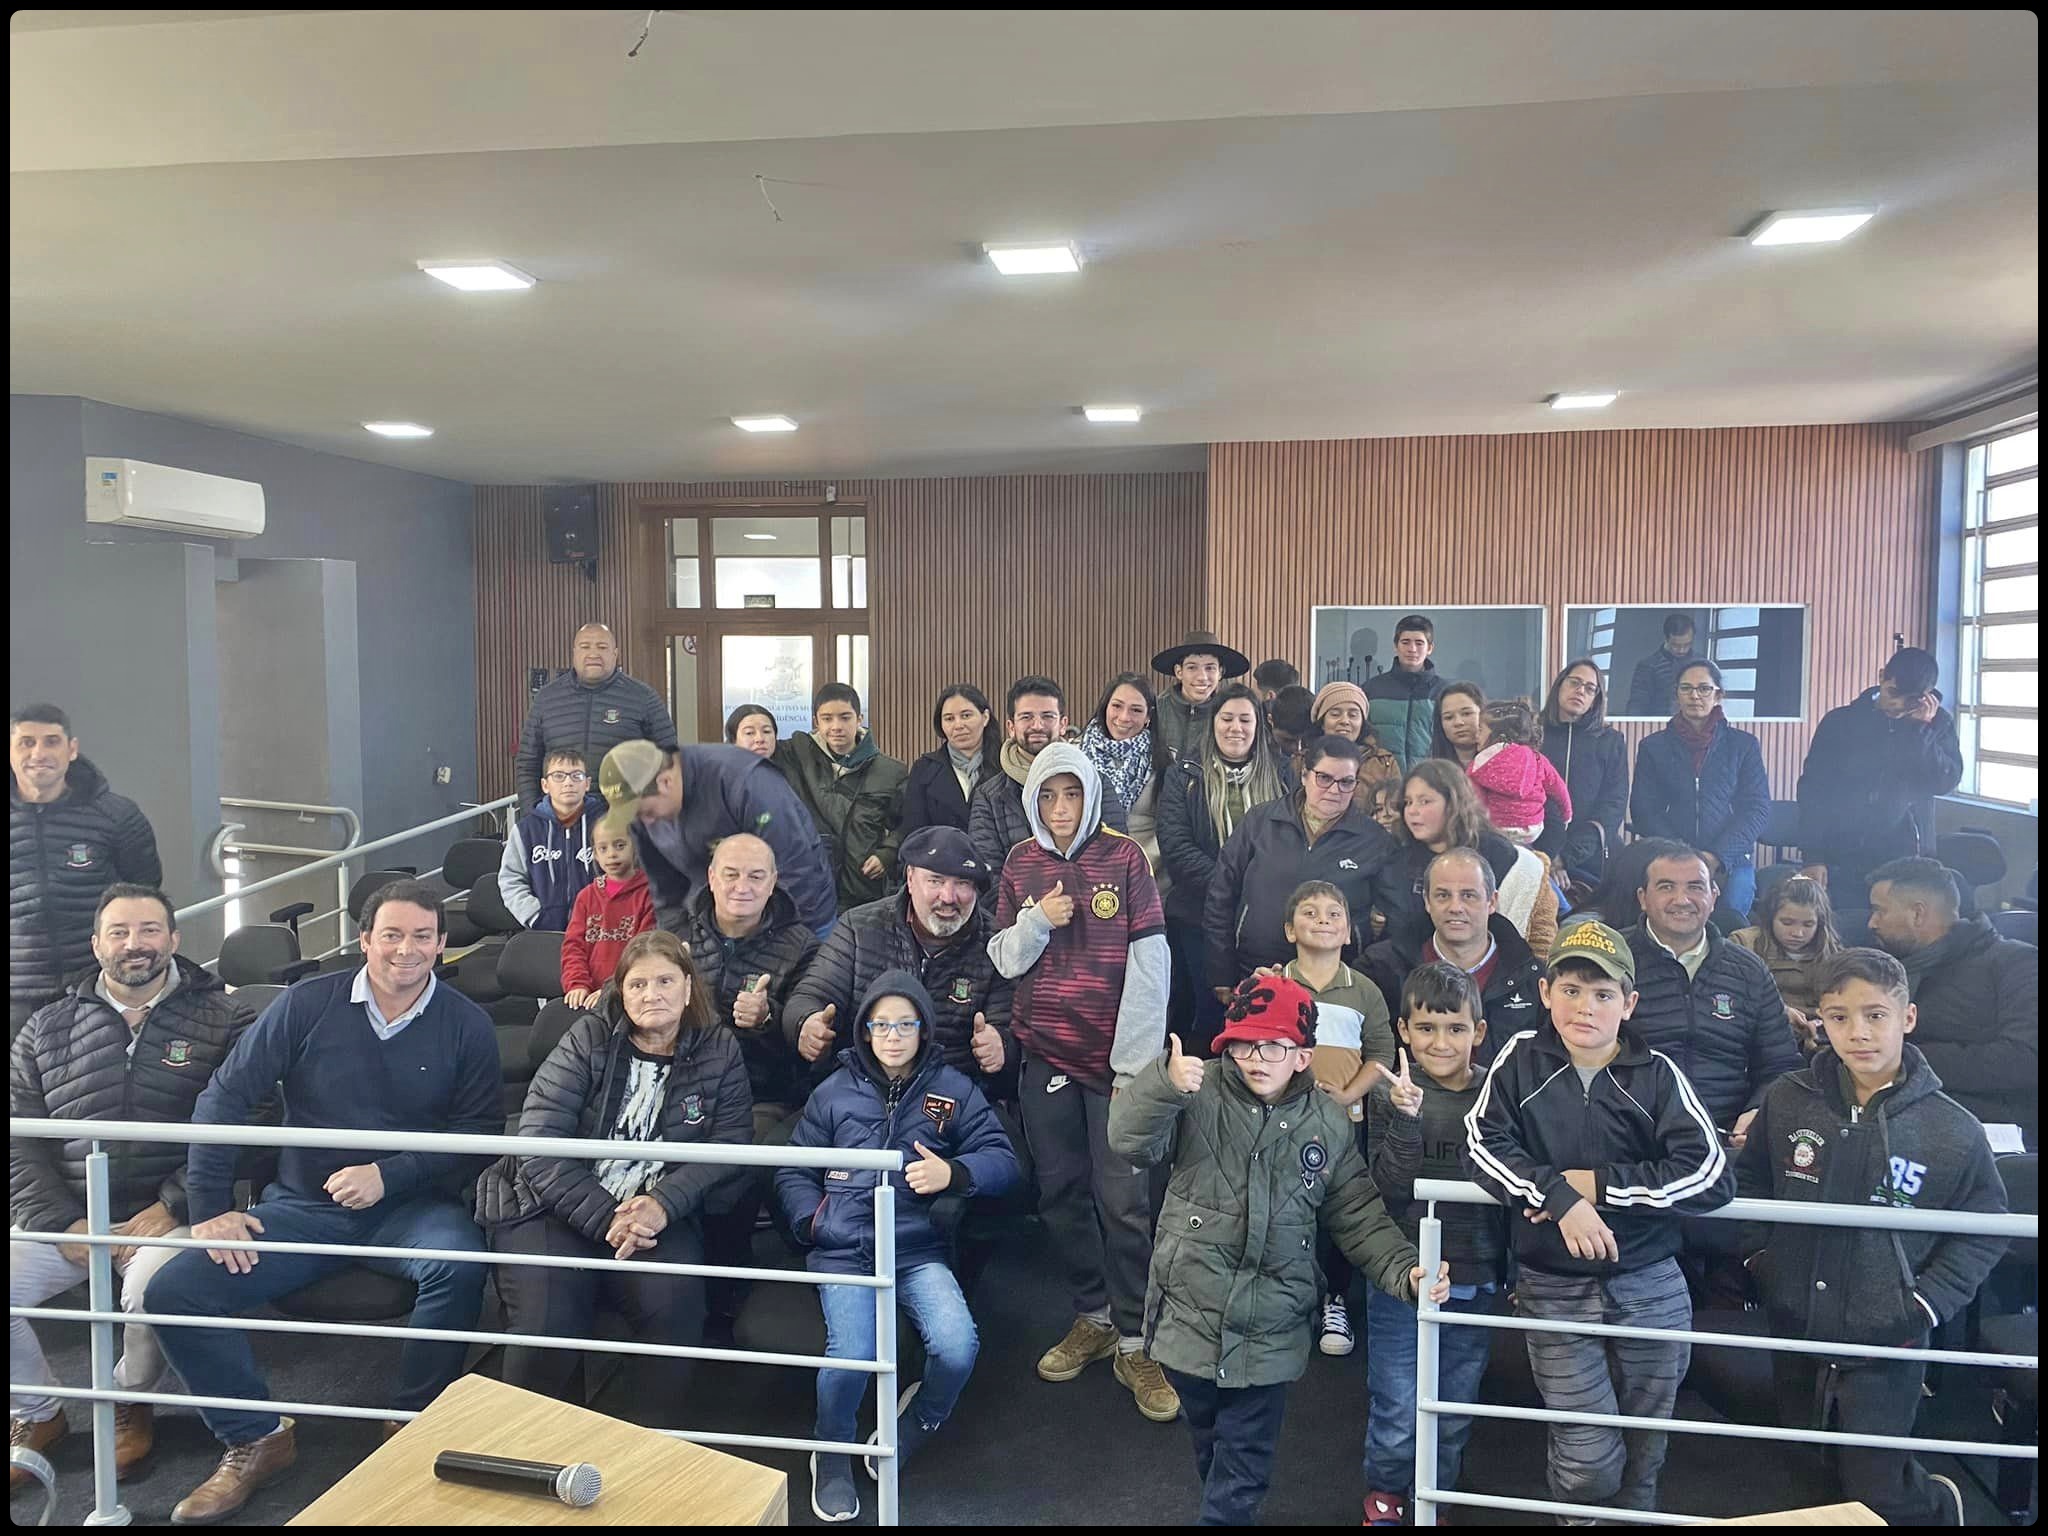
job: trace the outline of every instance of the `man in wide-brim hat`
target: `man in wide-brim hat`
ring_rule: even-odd
[[[1252,669],[1247,656],[1221,643],[1211,631],[1188,632],[1182,643],[1158,653],[1151,662],[1155,671],[1174,678],[1174,686],[1159,693],[1156,729],[1173,760],[1199,750],[1203,733],[1208,730],[1216,693],[1226,679],[1241,677]]]

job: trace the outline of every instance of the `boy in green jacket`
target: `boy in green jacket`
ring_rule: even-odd
[[[1308,990],[1284,977],[1253,975],[1237,986],[1215,1046],[1219,1059],[1206,1062],[1183,1055],[1178,1038],[1111,1100],[1108,1145],[1135,1164],[1152,1165],[1173,1154],[1170,1182],[1156,1232],[1145,1311],[1147,1349],[1178,1390],[1194,1443],[1204,1524],[1255,1524],[1267,1490],[1287,1385],[1306,1370],[1322,1286],[1315,1248],[1319,1222],[1374,1285],[1411,1304],[1423,1279],[1414,1249],[1388,1216],[1361,1155],[1345,1110],[1316,1089],[1311,1065],[1316,1009]],[[1450,1294],[1447,1264],[1429,1293],[1439,1304]]]

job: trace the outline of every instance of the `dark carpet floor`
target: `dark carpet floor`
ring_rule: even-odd
[[[1104,1363],[1068,1384],[1048,1385],[1034,1375],[1035,1357],[1062,1334],[1070,1314],[1032,1228],[998,1251],[975,1296],[983,1353],[955,1417],[903,1479],[904,1524],[1109,1526],[1188,1523],[1198,1507],[1192,1459],[1185,1426],[1144,1421]],[[1355,1524],[1364,1494],[1360,1460],[1366,1408],[1363,1340],[1349,1358],[1316,1357],[1289,1397],[1265,1525]],[[1674,1435],[1661,1486],[1663,1508],[1713,1517],[1833,1502],[1840,1494],[1820,1454],[1798,1445]],[[768,1367],[699,1365],[688,1390],[691,1411],[670,1421],[686,1427],[793,1436],[810,1434],[814,1379],[806,1372]],[[267,1335],[256,1346],[279,1399],[379,1406],[395,1374],[396,1345],[378,1341],[335,1342]],[[376,1447],[378,1430],[369,1421],[301,1420],[298,1467],[285,1481],[259,1493],[230,1524],[250,1526],[282,1524]],[[210,1472],[219,1451],[194,1412],[159,1409],[157,1450],[138,1477],[122,1484],[122,1497],[137,1524],[167,1523],[172,1506]],[[1539,1424],[1481,1420],[1466,1454],[1465,1485],[1477,1491],[1543,1498],[1544,1431]],[[1951,1370],[1939,1396],[1925,1403],[1918,1428],[1923,1435],[1996,1439],[1985,1372]],[[74,1432],[52,1455],[60,1476],[59,1523],[80,1524],[90,1509],[89,1412],[77,1402],[68,1407]],[[1501,1335],[1484,1395],[1488,1402],[1535,1404],[1519,1335]],[[59,1379],[76,1385],[86,1379],[87,1354],[83,1327],[45,1324],[43,1339]],[[806,1458],[800,1453],[752,1452],[750,1457],[789,1472],[791,1523],[812,1524]],[[1958,1477],[1972,1524],[2006,1524],[1982,1486],[1947,1457],[1930,1465]],[[626,1418],[642,1418],[615,1380],[590,1406]],[[1532,1516],[1456,1509],[1450,1524],[1525,1524]],[[1677,1405],[1680,1417],[1712,1420],[1712,1409],[1688,1388]],[[11,1501],[14,1520],[33,1519],[41,1494],[25,1493]],[[873,1519],[872,1489],[863,1481],[863,1524]],[[1988,1484],[1993,1468],[1974,1463]]]

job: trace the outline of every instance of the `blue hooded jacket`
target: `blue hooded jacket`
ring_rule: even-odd
[[[1690,745],[1669,725],[1645,738],[1638,748],[1630,811],[1634,836],[1673,838],[1695,849],[1714,853],[1730,875],[1752,864],[1756,844],[1770,816],[1771,793],[1757,737],[1724,721],[1716,732],[1698,776],[1694,775]]]
[[[919,1159],[918,1142],[950,1163],[953,1182],[938,1196],[912,1194],[902,1171],[887,1175],[895,1189],[897,1272],[927,1263],[949,1261],[947,1238],[934,1214],[934,1203],[943,1198],[999,1196],[1010,1190],[1021,1177],[1017,1158],[992,1108],[974,1083],[945,1062],[927,1024],[908,1076],[892,1081],[874,1057],[863,1025],[879,999],[890,996],[908,997],[926,1022],[937,1012],[924,985],[908,971],[890,970],[879,976],[860,1000],[853,1044],[839,1052],[840,1068],[813,1092],[790,1139],[791,1147],[903,1152],[907,1164]],[[839,1273],[874,1272],[874,1190],[882,1174],[876,1170],[785,1167],[777,1171],[774,1190],[789,1226],[808,1250],[809,1269]]]
[[[499,888],[508,910],[530,930],[565,931],[578,894],[597,876],[593,842],[596,826],[606,809],[603,798],[594,791],[586,795],[584,807],[577,820],[564,826],[546,799],[515,822],[507,838],[499,873]]]

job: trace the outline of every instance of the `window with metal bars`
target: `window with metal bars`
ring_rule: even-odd
[[[1967,452],[1962,572],[1961,695],[1956,708],[1965,765],[1961,789],[1982,798],[2026,807],[2038,803],[2039,566],[2038,561],[2038,426],[2029,426],[1972,443]]]

